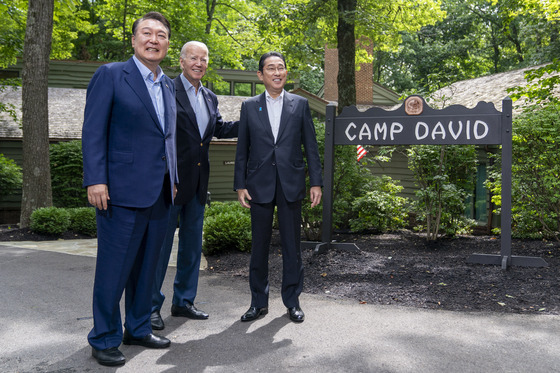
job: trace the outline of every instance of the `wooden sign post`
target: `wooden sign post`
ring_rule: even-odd
[[[511,255],[511,177],[512,155],[512,101],[507,97],[502,103],[502,112],[497,111],[492,103],[479,102],[475,108],[470,109],[460,105],[455,105],[442,109],[434,109],[428,106],[421,96],[409,96],[401,107],[393,111],[377,108],[371,108],[361,113],[355,106],[345,107],[340,115],[336,116],[336,105],[327,105],[325,136],[323,214],[321,243],[315,247],[317,253],[333,247],[345,247],[355,244],[332,243],[332,217],[333,197],[334,145],[447,145],[502,145],[501,251],[499,255],[485,254],[474,254],[466,260],[470,263],[490,264],[501,265],[504,270],[511,265],[540,267],[549,265],[541,258],[516,256]]]

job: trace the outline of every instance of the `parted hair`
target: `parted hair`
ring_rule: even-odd
[[[287,69],[285,58],[280,52],[270,51],[272,52],[268,52],[262,55],[259,61],[259,65],[258,70],[262,73],[263,73],[264,65],[266,59],[273,56],[281,58],[284,63],[284,64]]]
[[[171,36],[171,30],[169,21],[167,20],[165,16],[158,12],[153,11],[147,13],[143,16],[135,21],[132,26],[132,35],[135,35],[138,25],[138,24],[144,20],[149,19],[153,19],[160,22],[167,28],[168,32],[168,37],[170,40]]]

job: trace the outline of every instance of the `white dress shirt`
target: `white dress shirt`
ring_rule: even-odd
[[[267,110],[270,123],[275,142],[276,142],[279,130],[280,123],[282,110],[283,109],[283,105],[284,89],[278,97],[272,98],[268,92],[265,93],[266,97]]]

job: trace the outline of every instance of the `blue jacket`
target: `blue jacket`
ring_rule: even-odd
[[[82,145],[84,172],[84,186],[107,183],[111,205],[141,208],[152,206],[161,193],[165,173],[169,170],[171,189],[177,181],[175,132],[176,128],[176,108],[174,84],[172,80],[165,76],[162,82],[166,127],[165,134],[162,129],[144,81],[132,57],[126,62],[112,63],[101,66],[95,73],[88,86],[82,133]]]

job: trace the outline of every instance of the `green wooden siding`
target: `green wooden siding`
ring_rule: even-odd
[[[5,197],[0,197],[0,224],[15,224],[19,222],[21,202],[21,188],[19,190]],[[0,140],[0,153],[4,155],[4,156],[13,160],[21,167],[23,163],[22,150],[22,141],[12,141]]]
[[[210,163],[210,173],[208,190],[211,192],[211,201],[218,201],[237,200],[237,193],[233,189],[234,164],[237,141],[216,141],[211,143],[209,151]]]
[[[373,174],[378,176],[385,175],[390,176],[394,181],[398,181],[398,184],[404,187],[401,195],[406,198],[415,199],[415,193],[418,188],[415,184],[412,171],[408,167],[408,158],[403,154],[404,150],[394,152],[390,162],[380,164],[376,162],[371,162],[369,167]],[[365,157],[371,157],[375,156],[378,150],[378,147],[368,147],[369,154]]]
[[[0,140],[0,153],[6,157],[14,160],[18,165],[22,166],[23,162],[22,147],[22,143],[21,138],[17,140]]]

